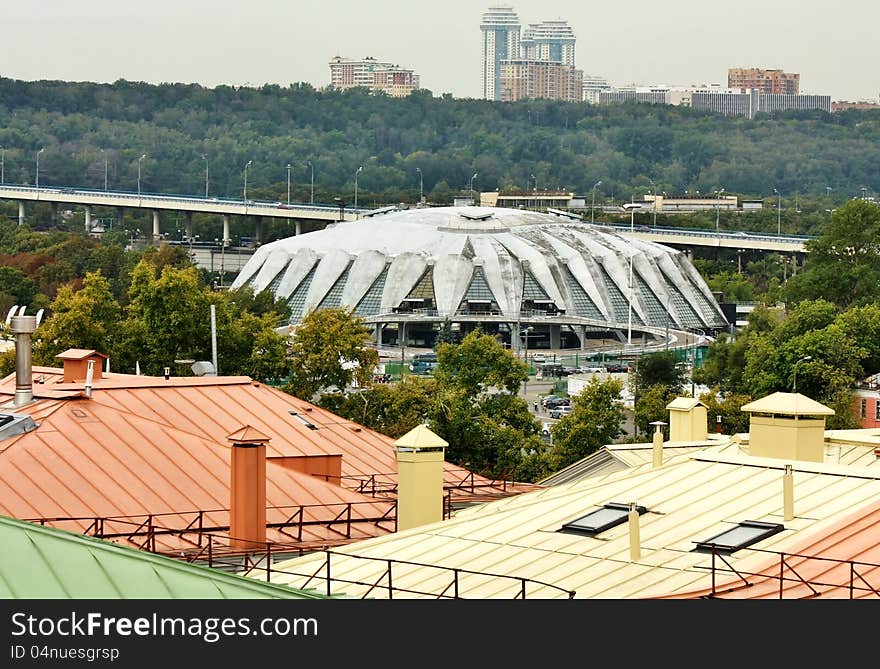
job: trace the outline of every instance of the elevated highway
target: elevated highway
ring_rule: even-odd
[[[187,237],[191,236],[190,220],[193,213],[214,214],[223,218],[223,240],[229,241],[229,220],[231,216],[252,218],[255,225],[255,239],[260,239],[260,223],[265,217],[296,222],[297,235],[302,221],[310,221],[324,224],[344,220],[354,220],[370,210],[347,208],[343,205],[331,204],[313,204],[270,202],[145,193],[134,193],[121,191],[102,191],[56,187],[34,187],[3,184],[0,188],[0,199],[18,202],[19,224],[23,224],[26,217],[26,204],[47,203],[53,207],[53,219],[59,206],[82,207],[85,212],[85,228],[88,233],[92,231],[92,207],[113,208],[120,212],[126,209],[139,209],[151,211],[153,216],[153,239],[159,239],[161,235],[159,211],[172,211],[184,214],[187,225]]]

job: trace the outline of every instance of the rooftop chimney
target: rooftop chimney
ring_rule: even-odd
[[[395,442],[398,468],[397,527],[398,531],[442,520],[443,516],[443,472],[444,450],[448,443],[423,424],[419,424]]]
[[[16,335],[16,388],[13,403],[13,407],[21,407],[33,401],[32,370],[32,346],[31,335],[35,332],[37,324],[37,317],[20,315],[12,317],[10,322],[11,332]]]
[[[824,462],[825,454],[824,436],[826,416],[834,415],[834,410],[798,393],[777,392],[744,405],[740,409],[750,414],[749,433],[749,454],[755,456],[791,459],[799,461]]]
[[[85,382],[88,376],[89,362],[93,362],[92,379],[97,380],[101,379],[104,360],[109,357],[92,349],[69,349],[55,356],[63,362],[63,383]]]
[[[232,444],[230,484],[230,547],[239,550],[258,550],[266,541],[266,445],[270,438],[248,424],[226,437]]]
[[[663,427],[667,424],[663,421],[653,421],[650,424],[655,426],[655,431],[652,440],[652,466],[656,468],[662,465],[663,453]]]
[[[679,442],[705,441],[708,437],[707,416],[707,406],[698,399],[686,397],[677,397],[665,407],[669,412],[669,423],[670,429],[669,442]]]

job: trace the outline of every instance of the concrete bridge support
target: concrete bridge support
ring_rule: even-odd
[[[58,203],[54,202],[51,205],[51,212],[50,219],[52,226],[57,225],[58,217]]]
[[[159,210],[152,210],[152,236],[154,241],[161,238],[160,231],[160,227]]]
[[[223,225],[222,242],[228,242],[230,238],[230,219],[228,214],[223,214]]]
[[[254,228],[254,242],[258,245],[262,244],[263,222],[261,217],[256,217]]]
[[[124,222],[124,207],[117,207],[117,214],[116,218],[118,230],[120,231],[124,230],[123,222]]]
[[[84,206],[84,227],[86,234],[90,233],[92,229],[92,212],[90,206]]]
[[[185,218],[185,237],[186,241],[190,241],[193,235],[192,228],[192,212],[184,212]]]
[[[25,208],[24,201],[18,201],[18,223],[20,226],[25,224]]]
[[[302,223],[300,220],[296,220],[295,223],[295,235],[298,236],[303,233],[302,232]]]

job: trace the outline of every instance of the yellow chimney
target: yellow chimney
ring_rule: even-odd
[[[834,410],[798,393],[788,393],[778,392],[741,406],[741,410],[750,413],[749,442],[749,454],[756,456],[790,459],[803,461],[824,462],[824,444],[825,416],[834,415]]]
[[[666,424],[664,421],[653,421],[650,424],[655,426],[655,431],[652,438],[652,466],[656,468],[662,465],[663,453],[663,437],[664,437],[662,429]]]
[[[669,412],[669,423],[670,429],[669,442],[679,442],[704,441],[708,438],[707,417],[707,406],[698,399],[689,397],[677,397],[665,407]]]
[[[443,474],[444,450],[448,443],[430,430],[427,426],[420,424],[401,437],[395,442],[398,467],[397,530],[404,530],[442,520],[443,514]]]

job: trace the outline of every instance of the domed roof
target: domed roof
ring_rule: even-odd
[[[618,326],[627,322],[630,286],[632,290],[633,324],[690,328],[723,327],[727,322],[704,281],[682,252],[662,245],[631,238],[608,227],[586,223],[568,216],[513,209],[478,207],[443,207],[385,211],[353,221],[334,223],[321,230],[287,238],[261,246],[242,269],[232,286],[250,285],[257,292],[267,288],[291,305],[293,324],[313,308],[348,305],[368,321],[380,321],[387,314],[426,314],[455,321],[457,316],[483,313],[518,321],[526,312],[590,324]]]

